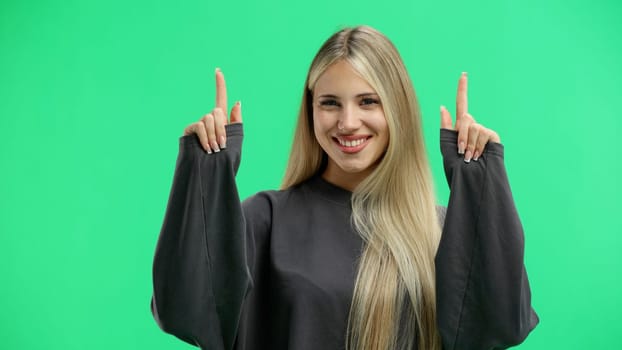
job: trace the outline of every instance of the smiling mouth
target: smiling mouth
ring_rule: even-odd
[[[371,136],[367,136],[359,138],[350,140],[346,140],[338,137],[333,137],[334,142],[338,145],[341,150],[346,153],[354,153],[358,152],[364,148],[367,144]]]

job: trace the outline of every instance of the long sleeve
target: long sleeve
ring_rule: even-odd
[[[217,350],[232,349],[235,339],[245,297],[251,287],[252,282],[246,260],[245,222],[235,182],[235,175],[240,163],[243,132],[241,124],[226,125],[228,147],[217,153],[208,154],[203,151],[195,134],[181,137],[175,172],[164,220],[157,245],[153,265],[153,294],[151,305],[153,316],[162,330],[203,349]]]
[[[479,160],[465,163],[462,156],[457,153],[457,132],[442,129],[441,134],[441,146],[446,176],[450,189],[450,196],[442,236],[436,258],[438,323],[444,350],[475,350],[504,349],[522,342],[539,321],[531,305],[531,294],[523,259],[524,251],[524,238],[522,226],[511,194],[503,159],[503,145],[495,143],[489,143]]]

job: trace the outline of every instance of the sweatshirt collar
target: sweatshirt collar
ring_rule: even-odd
[[[352,192],[337,186],[329,182],[322,178],[321,174],[316,174],[308,180],[307,184],[311,191],[315,192],[325,199],[326,199],[341,205],[348,206],[349,208],[352,195]]]

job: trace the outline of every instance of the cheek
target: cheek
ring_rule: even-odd
[[[315,113],[314,112],[313,119],[313,130],[315,139],[318,144],[323,148],[325,148],[324,143],[325,143],[324,138],[325,132],[323,126],[321,117]]]
[[[374,129],[382,141],[385,152],[388,147],[390,135],[389,131],[389,127],[384,114],[381,112],[377,115],[370,121],[371,125]]]
[[[320,135],[321,134],[320,129],[320,122],[318,117],[316,113],[314,113],[313,118],[313,128],[314,134],[317,140],[318,135]]]
[[[369,118],[368,121],[369,126],[375,130],[378,134],[388,136],[389,131],[388,124],[385,117],[384,113],[380,111],[379,111]]]
[[[321,137],[323,133],[324,133],[331,128],[329,116],[325,113],[318,111],[319,112],[314,112],[313,119],[313,127],[316,134],[316,136],[320,136]]]

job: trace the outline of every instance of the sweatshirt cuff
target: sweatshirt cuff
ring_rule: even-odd
[[[463,155],[458,154],[457,148],[457,144],[458,132],[454,130],[440,128],[440,138],[441,150],[444,157],[452,155],[457,158],[462,158]],[[495,142],[489,141],[486,145],[482,155],[495,155],[504,158],[504,148],[503,144]]]
[[[225,125],[225,129],[227,137],[227,147],[228,147],[234,144],[236,145],[241,144],[241,140],[243,136],[243,123],[236,123],[234,124],[229,124]],[[198,136],[194,133],[187,135],[179,137],[180,146],[185,147],[194,147],[196,146],[201,147]]]

